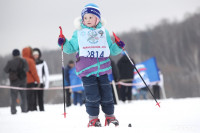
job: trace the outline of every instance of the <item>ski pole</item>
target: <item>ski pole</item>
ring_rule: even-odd
[[[61,52],[62,66],[62,71],[63,85],[63,93],[64,107],[64,114],[63,112],[64,118],[66,118],[66,109],[65,100],[66,102],[65,98],[66,96],[65,95],[65,91],[64,78],[64,62],[63,49],[64,41],[63,44],[61,46]],[[65,39],[64,35],[62,34],[62,30],[61,26],[59,26],[60,30],[60,33],[59,38],[64,38]]]
[[[133,66],[134,68],[137,72],[140,77],[148,90],[154,99],[156,103],[157,106],[160,107],[160,103],[158,102],[157,101],[153,94],[146,83],[142,77],[140,73],[133,62],[130,58],[130,57],[124,48],[122,47],[123,50],[125,54]],[[113,36],[114,36],[116,41],[119,42],[120,42],[120,41],[119,37],[116,36],[114,32],[113,31]]]

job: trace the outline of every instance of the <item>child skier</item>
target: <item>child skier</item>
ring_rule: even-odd
[[[98,6],[94,4],[87,4],[84,8],[81,13],[81,17],[82,17],[79,21],[81,28],[73,33],[71,40],[68,40],[61,36],[58,40],[58,44],[63,46],[63,51],[68,54],[71,54],[77,52],[76,59],[77,57],[76,66],[76,72],[79,77],[81,77],[85,91],[85,96],[86,102],[85,104],[87,113],[89,114],[89,120],[88,127],[92,126],[97,127],[102,127],[99,118],[98,120],[99,110],[99,106],[101,104],[102,110],[105,114],[105,126],[109,126],[111,123],[118,127],[119,123],[114,114],[114,104],[112,90],[111,86],[108,79],[108,74],[112,73],[112,69],[109,57],[111,55],[117,55],[121,52],[125,45],[121,40],[119,43],[113,43],[110,37],[109,33],[102,25],[100,12]]]

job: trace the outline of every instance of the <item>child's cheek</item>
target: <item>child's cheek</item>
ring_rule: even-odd
[[[85,24],[84,20],[82,23],[85,25]]]

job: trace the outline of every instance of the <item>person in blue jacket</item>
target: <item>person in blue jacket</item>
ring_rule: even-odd
[[[78,104],[76,103],[80,103],[81,106],[83,103],[83,94],[84,88],[83,88],[81,79],[76,75],[76,70],[74,62],[72,62],[70,63],[71,69],[69,70],[69,74],[70,84],[71,86],[80,85],[82,86],[76,87],[72,87],[73,97],[73,104],[76,105]]]
[[[64,82],[65,86],[69,87],[70,85],[70,81],[69,72],[72,67],[74,67],[74,62],[71,60],[70,60],[64,70],[64,80],[65,78]],[[66,106],[69,107],[71,106],[71,90],[70,89],[66,89]]]

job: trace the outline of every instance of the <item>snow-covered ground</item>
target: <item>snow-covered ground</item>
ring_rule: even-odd
[[[118,119],[120,123],[120,126],[116,128],[114,127],[88,128],[87,129],[88,117],[85,111],[85,106],[72,106],[66,109],[67,117],[63,119],[63,104],[55,105],[45,105],[46,112],[30,112],[25,114],[21,113],[20,108],[17,108],[18,112],[16,115],[10,115],[10,108],[0,108],[0,133],[59,133],[82,132],[86,133],[91,132],[99,132],[103,133],[110,132],[117,132],[144,133],[200,133],[200,98],[188,98],[186,99],[174,99],[160,100],[161,104],[161,108],[155,107],[155,101],[151,100],[143,101],[134,101],[131,103],[127,103],[125,104],[121,103],[115,107],[115,114]],[[103,126],[104,122],[104,116],[101,111],[100,118]],[[132,123],[132,127],[128,127],[128,123]]]

